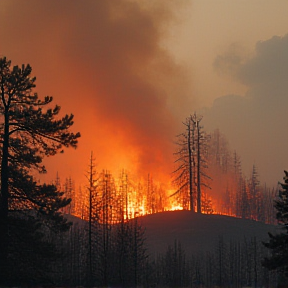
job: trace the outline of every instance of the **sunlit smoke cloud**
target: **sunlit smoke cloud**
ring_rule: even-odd
[[[164,5],[149,7],[144,2],[130,1],[67,1],[39,1],[35,0],[21,1],[1,1],[0,33],[1,41],[0,54],[11,59],[13,64],[30,63],[37,78],[38,90],[42,96],[47,94],[55,96],[55,102],[60,104],[64,112],[75,114],[75,128],[82,133],[78,150],[70,151],[47,162],[48,168],[54,174],[56,169],[62,170],[76,178],[85,173],[90,153],[93,149],[98,165],[106,169],[127,168],[139,173],[151,173],[156,175],[170,175],[173,159],[173,139],[176,133],[176,128],[182,119],[177,119],[178,112],[188,103],[185,93],[179,94],[183,89],[182,85],[186,80],[181,67],[177,66],[169,54],[160,46],[166,26],[173,21],[173,13],[168,0]],[[178,84],[174,79],[183,79]]]
[[[219,128],[228,138],[232,147],[240,154],[244,168],[246,174],[252,171],[252,165],[255,164],[258,169],[261,181],[274,187],[281,178],[284,169],[288,169],[288,156],[287,149],[288,135],[287,131],[288,83],[288,34],[282,37],[277,36],[265,41],[258,42],[256,46],[254,55],[247,58],[242,50],[231,48],[228,52],[218,56],[215,61],[214,65],[218,72],[226,73],[247,86],[248,88],[246,95],[226,95],[215,100],[212,108],[207,111],[206,124],[210,129]]]

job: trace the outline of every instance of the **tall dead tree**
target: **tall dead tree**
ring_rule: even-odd
[[[88,285],[91,286],[93,285],[93,254],[92,250],[93,246],[92,234],[93,226],[94,222],[99,220],[97,216],[98,215],[97,200],[97,182],[95,166],[95,160],[93,157],[93,152],[91,152],[89,167],[89,170],[86,177],[87,177],[88,183],[87,189],[89,194],[89,198],[88,211],[89,211],[88,218]]]
[[[197,212],[201,214],[202,206],[202,194],[201,187],[204,186],[207,188],[211,188],[208,184],[209,181],[213,179],[205,172],[208,167],[207,161],[208,153],[207,140],[207,136],[203,129],[203,126],[199,125],[203,117],[197,115],[195,112],[194,115],[190,116],[192,123],[193,121],[194,141],[194,149],[193,149],[195,157],[194,161],[195,165],[194,171],[196,176],[194,177],[195,185],[197,192]]]
[[[193,178],[195,179],[195,177],[193,177],[193,166],[195,167],[195,161],[193,152],[194,148],[194,141],[195,137],[194,132],[195,134],[194,126],[191,127],[191,117],[185,122],[187,123],[186,125],[188,134],[187,141],[188,155],[189,175],[189,192],[190,206],[190,210],[193,211],[194,211],[193,192]],[[191,130],[192,127],[192,132]]]
[[[196,171],[195,184],[197,187],[197,212],[201,214],[201,172],[200,174],[201,168],[201,152],[202,147],[201,143],[202,137],[200,122],[202,119],[202,117],[197,117],[196,112],[194,115],[190,117],[193,124],[194,129],[193,129],[196,133],[195,141],[196,167]]]
[[[189,116],[183,124],[185,127],[185,132],[177,135],[177,139],[178,150],[173,154],[177,156],[175,163],[180,164],[174,172],[176,176],[173,181],[177,188],[176,192],[170,196],[181,195],[182,199],[182,205],[184,209],[188,207],[187,202],[189,202],[189,210],[195,212],[194,201],[194,191],[193,187],[194,179],[194,173],[195,159],[193,151],[194,147],[194,129],[193,124]]]
[[[189,209],[195,213],[195,206],[197,206],[197,212],[201,214],[201,186],[203,185],[207,186],[202,179],[202,177],[209,178],[204,171],[207,166],[205,159],[205,135],[200,124],[202,117],[195,113],[189,116],[183,124],[186,131],[177,136],[178,140],[176,143],[180,149],[174,154],[178,157],[175,162],[180,164],[174,172],[176,175],[174,182],[178,188],[175,193],[170,196],[174,196],[188,191],[189,197]]]

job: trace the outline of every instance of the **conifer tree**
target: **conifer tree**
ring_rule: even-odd
[[[44,108],[52,102],[53,98],[47,95],[44,99],[39,99],[37,93],[33,93],[36,77],[31,76],[32,69],[30,65],[15,66],[11,68],[11,61],[3,57],[0,61],[0,153],[1,161],[0,172],[1,176],[0,213],[0,278],[3,282],[7,274],[9,254],[9,245],[14,241],[10,240],[12,226],[9,226],[10,218],[20,215],[19,211],[30,211],[29,217],[41,216],[42,220],[36,227],[40,227],[44,223],[48,227],[58,230],[68,229],[69,225],[58,210],[69,204],[71,200],[63,197],[63,193],[58,191],[54,185],[39,185],[32,176],[32,170],[45,174],[46,170],[42,162],[44,156],[52,156],[59,152],[62,152],[64,147],[76,147],[80,133],[73,134],[68,130],[73,124],[73,115],[66,115],[59,119],[57,118],[61,108],[57,105],[53,108]],[[31,213],[32,209],[36,213]]]
[[[283,178],[285,183],[280,183],[281,187],[279,191],[279,199],[275,201],[275,207],[277,211],[276,216],[278,223],[281,227],[282,232],[278,234],[273,235],[272,233],[269,233],[269,238],[270,238],[269,242],[263,243],[265,247],[271,250],[271,256],[265,258],[262,265],[270,270],[276,270],[282,272],[287,278],[286,284],[288,284],[288,172],[284,171],[285,175]]]
[[[87,175],[88,185],[87,187],[89,199],[88,204],[88,278],[88,287],[93,286],[94,283],[95,265],[96,256],[95,258],[96,251],[98,247],[97,234],[99,227],[99,213],[100,205],[97,193],[97,185],[98,177],[96,169],[95,159],[93,157],[93,152],[91,152],[89,168]]]

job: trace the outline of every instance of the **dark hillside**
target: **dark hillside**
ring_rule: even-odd
[[[255,237],[260,241],[268,238],[267,232],[275,232],[278,228],[277,226],[265,224],[257,221],[241,219],[222,215],[212,215],[192,213],[189,211],[168,211],[160,213],[143,216],[138,218],[138,220],[146,229],[146,241],[148,250],[151,255],[155,255],[164,252],[169,244],[173,244],[175,239],[179,240],[186,252],[195,254],[199,252],[212,251],[215,247],[221,235],[225,241],[241,241]]]

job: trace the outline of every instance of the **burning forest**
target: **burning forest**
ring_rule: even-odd
[[[184,131],[175,137],[175,170],[170,173],[167,181],[161,182],[150,174],[137,176],[134,172],[123,169],[117,175],[113,175],[109,170],[102,170],[98,168],[95,154],[91,153],[91,157],[86,174],[86,183],[77,188],[75,183],[71,177],[63,181],[57,176],[54,183],[59,190],[64,191],[64,197],[72,198],[72,202],[62,211],[88,221],[89,211],[93,209],[93,218],[101,222],[108,217],[110,223],[117,223],[140,216],[166,211],[183,210],[190,210],[198,213],[209,214],[218,214],[260,221],[271,224],[275,222],[273,202],[275,198],[276,187],[271,189],[260,183],[256,166],[251,167],[251,175],[245,176],[242,172],[240,156],[235,151],[231,152],[228,141],[218,128],[211,133],[207,133],[201,123],[202,118],[195,113],[183,121]],[[107,212],[103,213],[103,207],[108,208]]]
[[[287,82],[288,68],[287,0],[279,0],[276,5],[267,0],[238,2],[226,0],[220,1],[185,0],[177,1],[159,0],[155,1],[131,0],[104,1],[86,0],[38,1],[0,0],[0,287],[80,286],[91,287],[265,287],[288,286],[287,241],[287,170],[282,184],[278,178],[287,167],[287,134],[285,130],[287,119]],[[273,235],[278,229],[275,224],[280,224],[281,235]]]

